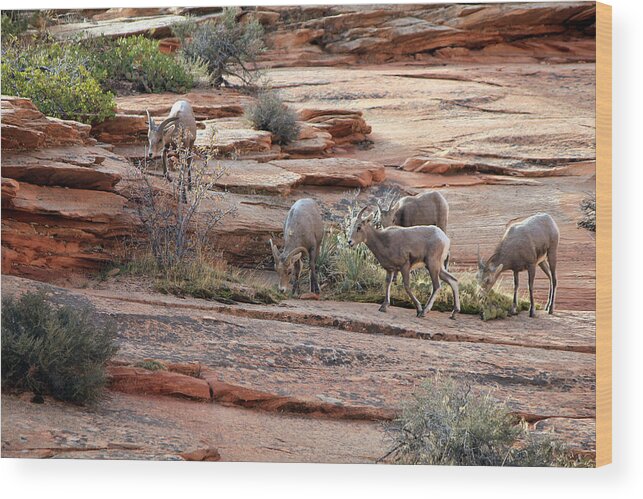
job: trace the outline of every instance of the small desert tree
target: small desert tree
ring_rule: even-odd
[[[135,173],[137,180],[133,195],[141,222],[156,263],[161,270],[168,270],[180,263],[190,254],[202,248],[211,234],[212,229],[227,215],[235,209],[222,207],[223,193],[215,191],[217,182],[226,172],[213,158],[212,148],[202,151],[201,158],[197,158],[197,153],[183,144],[179,144],[173,157],[168,160],[175,164],[175,174],[170,184],[153,176],[147,164],[143,164]]]
[[[175,27],[174,32],[181,41],[181,54],[189,60],[196,60],[206,62],[212,84],[216,87],[223,85],[230,86],[229,78],[234,77],[240,80],[243,85],[251,85],[256,79],[257,75],[255,63],[258,56],[265,48],[263,40],[263,29],[260,23],[256,20],[245,23],[238,22],[235,9],[227,7],[219,18],[202,24],[197,24],[190,20]]]

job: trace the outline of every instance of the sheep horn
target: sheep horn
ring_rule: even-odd
[[[177,116],[173,116],[166,119],[160,124],[158,128],[162,130],[165,130],[166,127],[179,119]]]
[[[291,251],[285,259],[284,261],[288,261],[291,259],[296,255],[300,253],[304,253],[307,257],[309,254],[308,250],[304,247],[300,246]]]

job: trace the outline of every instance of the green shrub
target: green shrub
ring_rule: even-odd
[[[142,92],[153,93],[166,91],[177,92],[183,92],[192,87],[194,83],[193,77],[184,65],[172,56],[160,52],[158,41],[139,35],[112,40],[104,38],[83,41],[84,49],[91,54],[90,63],[95,74],[107,89],[117,89],[121,88],[120,82],[130,82],[134,90]]]
[[[84,123],[96,123],[114,115],[115,103],[113,94],[103,91],[98,80],[87,67],[87,59],[79,59],[75,53],[69,52],[59,44],[31,47],[3,47],[1,91],[5,95],[13,95],[30,98],[40,111],[49,116],[80,121]]]
[[[255,129],[269,131],[276,137],[276,141],[284,145],[297,139],[299,134],[299,126],[297,122],[297,114],[291,109],[280,99],[278,95],[272,92],[264,92],[258,95],[257,100],[248,107],[246,111],[246,117],[252,124]]]
[[[1,14],[1,31],[3,42],[12,37],[19,36],[27,30],[29,26],[29,20],[21,11],[8,11]]]
[[[530,431],[524,422],[517,423],[506,405],[493,399],[490,393],[476,395],[468,384],[458,384],[452,379],[437,376],[433,379],[425,381],[409,403],[405,405],[401,415],[386,427],[393,446],[387,455],[397,464],[455,465],[466,466],[529,466],[536,467],[559,466],[570,467],[591,465],[590,461],[578,459],[562,444],[546,434],[537,434]]]
[[[207,63],[212,85],[217,87],[232,84],[227,80],[232,76],[245,85],[253,84],[257,75],[255,64],[257,58],[264,49],[263,34],[263,29],[260,23],[256,20],[245,23],[239,23],[236,18],[236,11],[232,8],[225,8],[222,15],[217,19],[201,24],[197,24],[190,20],[185,23],[177,25],[174,29],[174,33],[181,41],[181,52],[187,59],[201,59]]]
[[[151,371],[167,370],[164,364],[156,360],[147,359],[136,363],[135,366],[141,368]]]
[[[90,309],[67,306],[55,307],[43,293],[27,293],[18,298],[2,299],[2,363],[1,372],[3,389],[30,390],[39,395],[49,394],[59,399],[81,404],[95,402],[100,396],[106,382],[105,363],[116,353],[115,330],[110,324],[103,327],[97,326],[95,317]]]
[[[159,266],[154,256],[149,254],[138,255],[121,267],[125,274],[150,277],[154,279],[153,287],[155,291],[182,297],[188,296],[230,304],[236,302],[259,304],[275,304],[286,297],[274,289],[266,282],[249,272],[231,268],[204,257],[200,254],[188,256],[168,267],[163,268]]]

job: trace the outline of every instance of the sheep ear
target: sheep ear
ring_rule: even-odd
[[[155,125],[154,120],[151,116],[149,110],[146,110],[147,115],[148,125],[149,129],[153,130],[155,129]]]
[[[273,255],[273,256],[276,262],[279,259],[280,255],[276,245],[274,245],[272,239],[269,240],[269,241]]]

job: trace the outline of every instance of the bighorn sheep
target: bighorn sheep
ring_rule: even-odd
[[[513,271],[514,281],[514,295],[511,313],[515,315],[517,307],[517,295],[519,283],[519,271],[528,270],[528,278],[530,305],[530,317],[535,317],[535,306],[533,294],[533,288],[537,264],[548,277],[550,282],[549,295],[546,310],[553,315],[557,283],[556,273],[557,253],[559,238],[559,228],[551,216],[545,213],[539,213],[509,227],[492,255],[485,264],[478,253],[479,267],[478,280],[485,291],[489,291],[493,286],[503,271]]]
[[[423,225],[434,225],[439,227],[446,235],[449,211],[449,206],[446,200],[442,194],[436,191],[430,191],[414,196],[408,196],[397,199],[394,197],[390,202],[388,208],[384,208],[380,207],[380,220],[383,228],[395,226],[407,227]],[[448,271],[449,259],[448,254],[444,266]],[[397,283],[397,272],[392,279]]]
[[[407,196],[397,200],[394,198],[386,209],[380,209],[381,213],[381,222],[383,227],[388,227],[394,225],[404,227],[408,227],[420,225],[434,225],[440,228],[443,232],[447,233],[447,227],[449,211],[449,206],[446,200],[442,194],[436,191],[431,191],[415,196]]]
[[[167,164],[167,156],[168,150],[172,147],[176,148],[180,143],[191,151],[196,139],[196,120],[191,106],[186,100],[180,100],[173,105],[170,111],[169,116],[158,125],[156,125],[148,109],[147,113],[148,121],[148,138],[149,144],[148,155],[148,159],[152,159],[162,155],[163,171],[164,175],[169,179]],[[187,173],[188,189],[191,189],[191,157]]]
[[[309,258],[310,276],[310,288],[312,293],[319,293],[320,289],[317,279],[316,262],[323,236],[324,230],[323,222],[320,210],[316,202],[311,198],[297,200],[289,210],[284,226],[284,247],[281,253],[271,239],[270,244],[274,258],[275,268],[280,280],[279,288],[282,293],[286,291],[290,282],[292,283],[293,294],[299,293],[299,278],[301,271],[301,257],[304,253]]]
[[[432,307],[441,286],[440,278],[452,288],[454,299],[454,306],[451,316],[452,320],[460,309],[458,282],[456,278],[444,269],[444,263],[449,252],[450,240],[438,226],[390,227],[383,229],[376,229],[373,225],[373,212],[364,219],[363,214],[369,207],[365,207],[359,213],[353,225],[348,243],[352,247],[362,242],[366,244],[380,264],[386,271],[386,288],[385,299],[378,311],[385,312],[390,304],[390,290],[394,273],[401,272],[405,289],[415,306],[418,317],[423,317]],[[410,271],[413,267],[424,265],[428,271],[434,288],[424,308],[414,295],[410,287]]]

